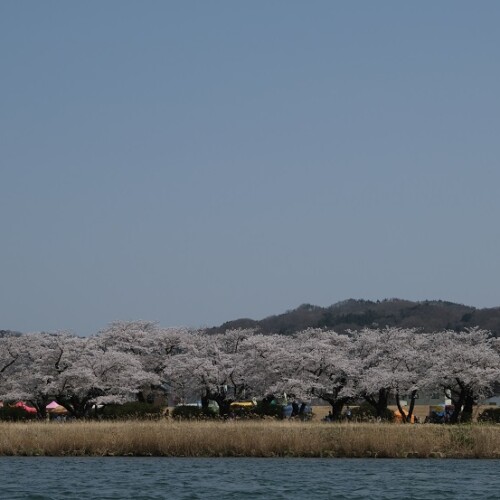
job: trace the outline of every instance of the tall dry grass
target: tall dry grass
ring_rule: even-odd
[[[135,456],[236,457],[240,456],[253,457],[426,457],[500,458],[500,426],[486,425],[452,426],[432,425],[363,424],[333,424],[310,422],[244,421],[218,422],[176,422],[172,421],[150,422],[137,421],[117,422],[76,422],[62,423],[0,423],[0,455],[47,456]]]

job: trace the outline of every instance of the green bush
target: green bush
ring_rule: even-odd
[[[377,420],[376,411],[374,407],[368,403],[364,402],[359,407],[355,407],[351,408],[352,419],[358,421],[368,421]],[[394,420],[394,413],[387,408],[381,418],[384,421],[388,421],[390,422]]]
[[[163,408],[149,403],[137,402],[129,402],[121,405],[115,404],[104,406],[99,412],[99,416],[104,419],[128,420],[129,419],[157,419],[163,417]]]
[[[202,414],[202,408],[196,406],[178,405],[173,409],[172,413],[172,417],[176,419],[197,419],[201,418]]]
[[[256,407],[251,410],[253,414],[260,416],[260,417],[269,416],[279,419],[283,419],[283,405],[275,403],[273,404],[269,402],[265,401],[259,401]]]
[[[211,406],[205,409],[197,406],[183,405],[178,405],[173,409],[172,414],[173,419],[195,419],[210,418],[214,418],[218,417],[218,413]]]
[[[0,408],[0,420],[7,421],[16,421],[31,420],[36,419],[37,415],[35,414],[26,412],[23,408],[17,407],[11,407],[7,405]]]
[[[479,415],[478,420],[480,422],[496,423],[500,423],[500,408],[490,408],[485,410]]]

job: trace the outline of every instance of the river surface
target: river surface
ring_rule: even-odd
[[[60,500],[75,499],[204,499],[337,499],[415,499],[430,500],[434,498],[442,500],[455,499],[500,499],[500,460],[380,459],[351,459],[209,458],[94,458],[0,457],[0,499]]]

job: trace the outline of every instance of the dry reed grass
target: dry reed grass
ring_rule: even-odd
[[[130,421],[124,422],[0,423],[0,455],[46,456],[160,456],[215,457],[221,456],[274,457],[421,457],[500,458],[500,426],[488,425],[451,426],[433,425],[363,424],[330,424],[313,422],[242,421],[216,422],[178,422],[167,420],[158,422]]]

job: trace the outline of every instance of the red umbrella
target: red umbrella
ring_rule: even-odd
[[[23,402],[22,401],[18,402],[11,406],[24,409],[26,412],[31,413],[37,413],[37,412],[36,408],[28,406]]]

